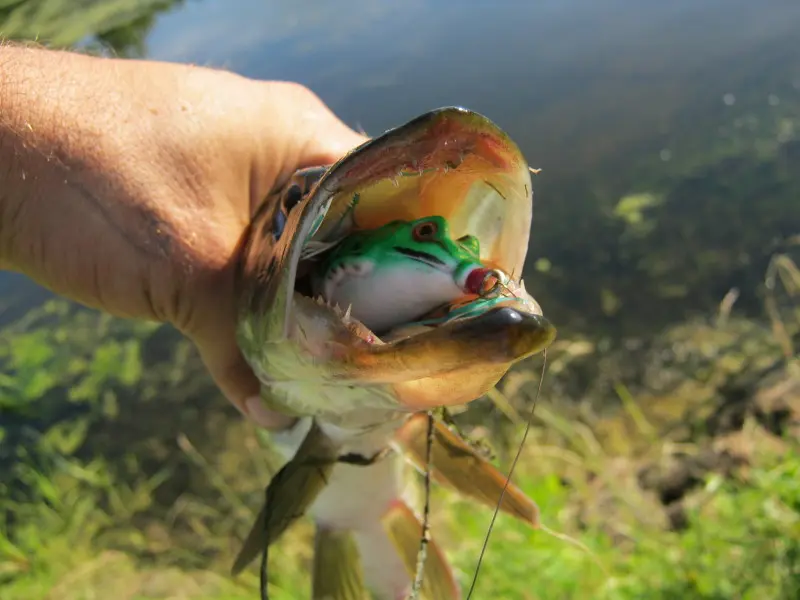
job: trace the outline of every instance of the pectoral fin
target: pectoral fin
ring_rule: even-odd
[[[317,425],[313,424],[294,457],[280,469],[267,486],[265,502],[233,565],[232,572],[234,576],[241,572],[260,552],[273,543],[299,518],[303,515],[318,496],[327,483],[331,471],[336,461],[336,449]]]
[[[316,531],[314,555],[312,594],[313,600],[369,600],[370,596],[365,585],[361,561],[357,545],[349,532],[332,530],[325,528],[318,527]]]
[[[535,528],[539,526],[539,509],[535,502],[513,483],[509,483],[503,494],[507,478],[488,461],[442,423],[436,420],[432,448],[431,475],[437,482],[447,485],[493,509],[497,506],[502,493],[501,510],[529,524]],[[395,440],[418,469],[425,470],[426,464],[427,415],[420,413],[410,418],[396,434]]]
[[[389,537],[395,546],[412,582],[416,576],[417,561],[422,535],[422,525],[408,505],[398,499],[381,519]],[[460,600],[461,593],[451,568],[443,552],[433,540],[428,540],[420,598],[427,600]]]

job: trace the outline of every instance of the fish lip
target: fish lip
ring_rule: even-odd
[[[498,355],[498,362],[505,362],[513,356],[515,362],[537,354],[551,345],[557,334],[557,328],[542,314],[520,310],[512,306],[500,306],[464,320],[475,320],[474,326],[486,330],[500,332],[513,332],[513,336],[506,339],[509,350],[507,356]]]
[[[543,314],[532,313],[521,311],[511,307],[503,307],[497,312],[502,314],[491,315],[494,317],[509,322],[520,323],[520,326],[528,330],[532,330],[538,333],[535,346],[531,348],[526,357],[537,354],[548,348],[553,342],[557,335],[557,330],[550,320],[546,318]]]

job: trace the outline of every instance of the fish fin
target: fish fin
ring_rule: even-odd
[[[270,481],[265,492],[265,502],[232,567],[232,575],[237,575],[265,548],[273,543],[298,519],[303,516],[328,482],[330,473],[336,460],[336,450],[329,439],[314,423],[293,458],[282,467]]]
[[[382,519],[388,509],[400,496],[405,483],[403,473],[407,472],[402,455],[390,449],[382,459],[372,460],[375,455],[382,455],[396,428],[392,427],[384,430],[379,429],[351,438],[343,447],[338,459],[347,461],[337,463],[326,486],[309,512],[319,527],[339,531],[348,531],[357,545],[365,585],[375,597],[384,600],[405,600],[411,583],[403,563],[395,547],[382,524]]]
[[[401,500],[396,500],[389,509],[382,519],[385,530],[397,550],[411,580],[415,578],[419,550],[422,537],[422,524],[408,505]],[[426,600],[460,600],[461,593],[451,568],[442,550],[429,535],[426,554],[420,597]]]
[[[266,514],[266,507],[264,506],[259,512],[255,522],[251,528],[245,541],[236,557],[233,565],[231,569],[231,575],[235,577],[251,563],[265,547],[267,537],[265,520]]]
[[[369,600],[370,596],[365,586],[363,570],[357,545],[350,532],[342,530],[334,530],[323,527],[317,527],[315,536],[312,593],[313,600]]]
[[[535,528],[539,527],[539,507],[519,487],[510,482],[506,485],[507,477],[450,429],[437,420],[435,424],[431,465],[431,473],[434,480],[446,485],[471,498],[493,509],[497,507],[502,494],[500,510],[519,519]],[[396,434],[395,439],[406,455],[418,469],[423,470],[426,464],[427,416],[422,412],[410,418]]]

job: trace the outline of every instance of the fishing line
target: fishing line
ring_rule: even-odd
[[[268,585],[268,576],[269,536],[269,518],[273,500],[274,502],[274,495],[270,496],[270,486],[265,487],[265,499],[264,510],[265,514],[264,523],[264,532],[267,542],[263,546],[260,565],[259,580],[260,600],[269,600]],[[318,472],[327,485],[327,478],[323,470],[318,470]]]
[[[505,493],[509,485],[531,427],[535,411],[536,404],[541,393],[547,362],[546,348],[543,351],[543,360],[540,380],[523,436],[511,465],[510,469],[488,528],[478,560],[470,588],[466,600],[470,599],[475,588],[482,563],[495,522],[501,507]]]
[[[422,531],[416,566],[415,577],[410,598],[412,600],[417,600],[421,590],[424,573],[424,566],[427,556],[427,549],[430,536],[430,522],[429,524],[432,451],[434,436],[434,416],[432,411],[427,411],[426,463],[424,478],[424,494],[425,498],[423,512],[422,527]]]
[[[268,587],[268,576],[267,572],[268,562],[268,554],[269,544],[265,542],[262,553],[260,567],[260,596],[261,600],[269,600]],[[269,486],[266,487],[265,494],[265,511],[264,530],[266,535],[268,535],[269,512],[268,512],[270,504]]]

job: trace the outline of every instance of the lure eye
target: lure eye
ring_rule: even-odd
[[[438,232],[438,224],[434,221],[426,221],[416,225],[411,232],[415,241],[429,241],[433,239]]]

